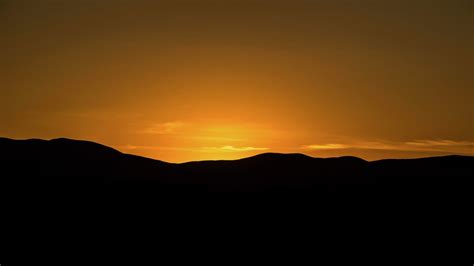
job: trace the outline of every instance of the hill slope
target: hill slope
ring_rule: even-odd
[[[385,160],[370,162],[354,157],[326,158],[315,158],[300,154],[285,154],[267,153],[232,161],[205,161],[174,164],[122,153],[114,149],[92,142],[66,139],[42,140],[15,140],[0,138],[0,165],[9,178],[20,176],[28,177],[23,180],[63,180],[73,177],[109,185],[143,185],[162,188],[170,186],[181,188],[188,187],[220,191],[253,191],[282,189],[311,190],[332,186],[353,185],[370,187],[399,178],[421,181],[430,178],[446,177],[451,182],[470,179],[473,174],[474,157],[464,156],[452,156],[405,160]]]

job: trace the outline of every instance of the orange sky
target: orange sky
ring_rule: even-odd
[[[96,141],[123,151],[173,162],[208,159],[234,159],[265,152],[299,152],[318,157],[353,155],[367,159],[419,157],[446,154],[474,154],[473,69],[473,3],[469,0],[317,1],[249,0],[191,1],[74,0],[66,1],[0,0],[0,136],[15,138],[47,138],[66,137]]]

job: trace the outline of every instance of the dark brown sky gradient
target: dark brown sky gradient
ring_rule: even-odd
[[[316,156],[358,155],[368,159],[387,157],[413,157],[451,153],[474,154],[474,79],[473,0],[323,1],[295,0],[146,1],[118,0],[0,0],[0,135],[15,138],[52,138],[61,136],[98,141],[124,151],[172,161],[237,158],[266,151],[307,153]]]

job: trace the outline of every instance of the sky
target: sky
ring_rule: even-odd
[[[95,141],[125,152],[172,162],[242,158],[265,152],[304,153],[315,157],[356,156],[369,160],[385,158],[409,158],[451,154],[474,154],[474,14],[474,2],[470,0],[313,0],[160,0],[0,0],[0,136],[18,139],[63,137]]]

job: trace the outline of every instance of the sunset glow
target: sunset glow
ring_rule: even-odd
[[[449,154],[474,154],[474,114],[472,104],[474,97],[474,55],[472,1],[463,0],[365,1],[248,0],[244,1],[179,0],[151,1],[110,1],[0,0],[0,105],[0,136],[19,139],[63,137],[96,141],[125,152],[171,162],[235,159],[266,152],[303,153],[317,157],[327,157],[351,155],[371,160],[386,158],[408,158]]]

